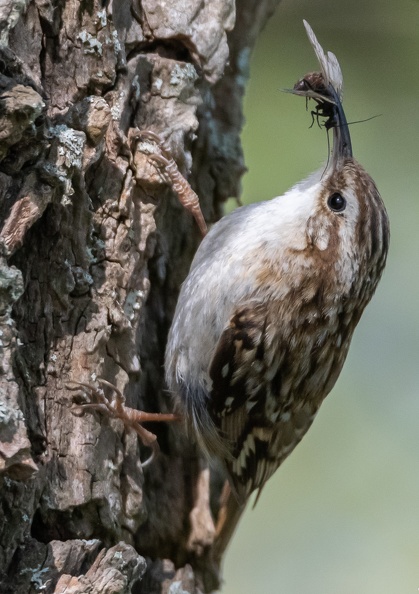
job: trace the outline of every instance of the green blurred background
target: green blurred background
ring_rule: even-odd
[[[401,594],[418,592],[419,586],[419,253],[419,149],[419,1],[401,0],[397,2],[326,0],[284,0],[263,32],[254,53],[245,104],[246,123],[243,139],[248,174],[244,177],[243,196],[245,202],[267,199],[280,194],[326,161],[327,147],[325,130],[309,129],[310,115],[305,112],[305,100],[279,91],[290,87],[307,72],[318,68],[301,20],[308,20],[324,48],[334,51],[340,62],[344,77],[344,106],[349,121],[360,120],[382,113],[381,117],[351,126],[354,154],[376,181],[390,215],[392,237],[390,253],[384,277],[355,334],[345,369],[307,436],[267,485],[255,510],[247,510],[229,550],[224,567],[225,586],[222,591],[228,594]]]

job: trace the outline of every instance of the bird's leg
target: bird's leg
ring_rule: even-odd
[[[160,153],[152,153],[147,156],[162,168],[170,183],[177,195],[182,206],[190,212],[194,218],[203,236],[207,234],[207,226],[200,207],[199,198],[183,175],[181,173],[177,165],[172,156],[170,148],[167,143],[158,135],[151,131],[140,131],[136,136],[137,139],[141,139],[150,140],[156,144]]]
[[[143,422],[170,422],[180,420],[180,416],[172,413],[150,413],[142,411],[125,406],[125,399],[121,391],[109,382],[103,379],[96,379],[100,386],[96,387],[90,384],[79,382],[72,382],[66,386],[71,390],[78,390],[82,389],[84,396],[90,400],[77,405],[73,408],[76,413],[77,409],[81,415],[87,412],[97,411],[110,418],[120,419],[126,428],[134,430],[140,438],[143,445],[152,449],[152,455],[141,465],[144,467],[150,463],[159,450],[156,435],[146,429],[142,425]],[[105,394],[103,387],[108,387],[111,391],[112,397],[109,399]]]

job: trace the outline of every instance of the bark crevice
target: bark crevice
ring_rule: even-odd
[[[224,200],[239,193],[244,166],[239,134],[243,123],[242,105],[251,47],[277,1],[226,0],[161,3],[157,0],[90,2],[43,0],[7,0],[0,14],[0,214],[0,590],[17,594],[33,592],[129,592],[210,591],[218,583],[218,569],[211,562],[212,522],[205,493],[209,484],[199,456],[179,425],[149,426],[158,436],[161,453],[147,469],[140,465],[148,453],[133,433],[125,432],[121,422],[96,414],[74,415],[74,392],[68,389],[69,382],[94,383],[99,376],[113,383],[124,395],[128,406],[148,411],[170,411],[172,404],[163,382],[164,347],[179,289],[200,239],[194,219],[182,207],[163,174],[150,158],[146,143],[135,141],[136,131],[150,129],[166,138],[179,168],[197,192],[208,224],[219,218]]]

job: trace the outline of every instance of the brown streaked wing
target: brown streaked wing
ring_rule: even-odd
[[[212,381],[211,406],[210,413],[218,429],[228,444],[232,457],[227,464],[235,490],[240,498],[248,496],[254,489],[262,485],[278,466],[277,459],[272,457],[271,448],[275,425],[267,414],[267,410],[272,411],[272,403],[267,408],[267,398],[272,398],[271,389],[274,382],[275,388],[276,405],[279,411],[280,403],[280,379],[277,374],[272,382],[266,382],[266,375],[268,370],[265,358],[265,345],[268,314],[266,304],[253,304],[240,307],[232,317],[229,325],[220,337],[210,368],[210,376]]]
[[[267,319],[266,305],[262,304],[258,305],[250,304],[238,308],[231,318],[229,325],[222,334],[218,342],[210,367],[209,372],[212,382],[212,391],[210,400],[211,414],[217,424],[219,424],[219,419],[242,407],[251,397],[253,391],[248,392],[253,379],[261,379],[264,365],[264,338]]]

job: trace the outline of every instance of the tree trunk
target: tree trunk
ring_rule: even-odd
[[[208,514],[208,474],[194,446],[188,443],[179,424],[153,426],[161,451],[146,468],[140,464],[149,454],[133,432],[125,431],[122,423],[97,413],[79,415],[72,381],[95,385],[97,377],[106,379],[122,392],[129,407],[147,411],[171,411],[171,399],[164,389],[163,358],[166,338],[179,290],[201,236],[190,214],[182,208],[162,171],[149,156],[153,143],[137,140],[135,130],[151,130],[167,139],[176,163],[198,193],[207,223],[218,220],[224,200],[238,195],[244,167],[239,136],[243,121],[242,102],[251,49],[261,28],[279,0],[225,0],[110,0],[0,0],[0,488],[0,592],[19,594],[31,592],[57,593],[200,592],[217,588],[218,568],[212,562],[213,519]],[[212,512],[216,518],[221,481],[215,478],[211,494]]]

